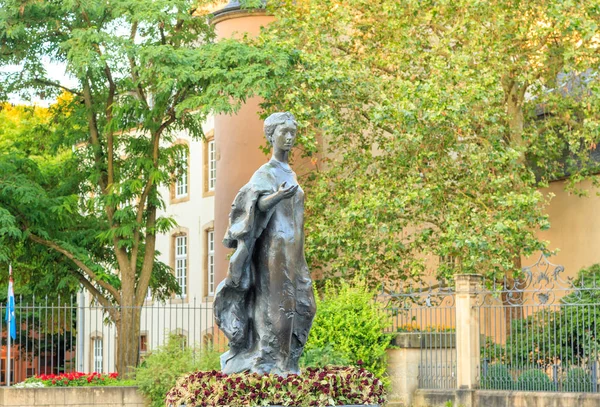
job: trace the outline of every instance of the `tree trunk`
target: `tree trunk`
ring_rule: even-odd
[[[523,146],[524,144],[523,136],[524,124],[524,114],[523,110],[524,96],[528,85],[519,85],[515,82],[512,82],[505,84],[505,92],[506,106],[509,123],[510,139],[511,146]]]
[[[116,324],[117,335],[116,364],[116,368],[119,375],[126,378],[130,378],[138,364],[139,360],[140,315],[140,309],[133,304],[122,306],[121,309],[119,319]]]

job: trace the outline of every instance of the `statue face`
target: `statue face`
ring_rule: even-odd
[[[286,121],[286,122],[277,126],[274,132],[272,141],[274,149],[277,149],[287,151],[291,150],[295,142],[297,129],[292,121]]]

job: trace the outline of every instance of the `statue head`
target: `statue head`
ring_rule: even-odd
[[[265,136],[267,140],[270,145],[276,146],[275,141],[275,137],[277,128],[281,126],[283,131],[283,127],[289,132],[293,132],[293,141],[295,141],[295,137],[297,128],[297,123],[294,116],[289,112],[278,112],[270,115],[264,122],[264,128]]]

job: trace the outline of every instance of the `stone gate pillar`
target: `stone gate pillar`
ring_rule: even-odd
[[[456,333],[457,355],[457,388],[468,390],[479,388],[478,377],[478,373],[480,361],[480,325],[478,308],[476,307],[477,293],[480,291],[482,283],[482,276],[473,274],[459,274],[455,276],[456,286]]]

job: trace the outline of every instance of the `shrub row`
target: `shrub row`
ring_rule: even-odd
[[[496,363],[489,366],[485,375],[481,379],[481,389],[506,390],[541,391],[554,391],[559,390],[556,383],[552,381],[548,375],[543,371],[539,369],[533,369],[527,370],[520,374],[515,382],[508,367],[502,364]],[[575,367],[568,370],[565,376],[560,382],[561,386],[560,390],[570,392],[592,392],[592,380],[589,374],[582,367]]]

